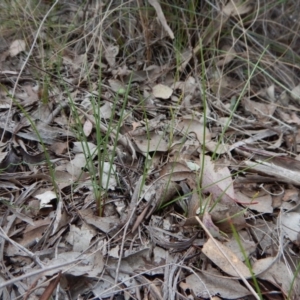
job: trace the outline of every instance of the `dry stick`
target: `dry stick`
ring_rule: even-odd
[[[125,225],[123,234],[120,252],[120,256],[118,262],[116,270],[115,284],[117,284],[118,280],[119,272],[121,264],[122,259],[125,240],[130,222],[131,221],[133,217],[137,207],[139,203],[139,197],[141,202],[142,198],[143,197],[140,197],[141,188],[143,183],[143,176],[141,176],[138,181],[136,185],[134,193],[133,193],[131,201],[134,206],[130,208],[132,210]]]
[[[140,195],[143,176],[141,176],[136,185],[135,191],[134,192],[132,196],[132,207],[130,207],[131,212],[124,227],[124,231],[120,250],[120,255],[117,266],[116,270],[116,274],[115,283],[117,284],[119,274],[119,270],[121,265],[122,257],[124,248],[125,240],[128,230],[130,223],[137,208],[140,203],[146,194],[154,185],[157,182],[162,178],[170,175],[173,173],[166,173],[158,178]],[[132,228],[131,231],[133,231],[133,228],[136,229],[140,223],[138,224],[135,223]]]
[[[26,274],[20,276],[4,282],[5,283],[0,284],[0,290],[5,287],[14,283],[22,280],[32,276],[38,275],[42,273],[46,273],[48,271],[55,269],[59,269],[62,267],[79,262],[82,259],[77,259],[73,261],[47,267],[43,269],[39,270]]]
[[[14,87],[12,92],[10,106],[7,115],[6,121],[4,127],[4,129],[0,140],[1,144],[4,137],[5,132],[5,128],[7,127],[9,117],[11,112],[13,99],[15,95],[16,90],[18,85],[18,83],[31,55],[33,51],[35,45],[39,36],[39,34],[48,16],[53,9],[59,1],[60,0],[56,0],[45,15],[41,22],[41,23],[38,29],[33,42],[26,58],[17,77]]]
[[[44,268],[43,264],[42,263],[38,257],[33,253],[26,248],[21,245],[8,237],[3,229],[0,226],[0,232],[1,230],[0,237],[1,237],[10,243],[17,248],[24,252],[40,266],[40,267]]]
[[[168,263],[155,267],[154,267],[148,270],[137,273],[125,270],[122,270],[123,273],[126,274],[130,275],[132,277],[126,278],[120,283],[116,283],[115,285],[111,286],[103,291],[102,293],[97,295],[94,299],[98,298],[96,297],[101,297],[101,295],[109,292],[113,292],[113,288],[114,289],[120,285],[125,283],[142,275],[146,274],[146,275],[151,271],[159,270],[162,268],[172,266],[177,266],[177,268],[181,268],[187,270],[195,276],[203,285],[205,290],[210,297],[211,297],[210,291],[208,289],[205,284],[197,273],[190,267],[178,263],[174,263],[170,262],[172,263]],[[107,266],[106,270],[110,270],[115,271],[115,268]],[[128,290],[132,287],[126,287],[128,288],[124,288],[121,290]],[[143,284],[140,285],[143,286]]]
[[[264,113],[264,112],[259,109],[255,107],[254,109],[262,115],[269,118],[274,120],[275,121],[279,124],[283,126],[287,129],[292,131],[296,130],[293,127],[278,119],[273,116],[274,115]]]
[[[114,235],[102,246],[96,250],[92,253],[89,254],[92,255],[96,253],[98,251],[102,249],[111,241],[117,236],[120,234],[123,228],[122,228]],[[86,254],[87,251],[95,246],[99,241],[100,240],[97,240],[88,247],[90,248],[88,248],[81,253],[78,257],[78,259],[74,261],[74,264],[75,263],[81,260],[80,257],[81,256],[84,254]],[[51,269],[48,268],[44,268],[46,269],[41,270],[41,272],[47,271]],[[50,279],[44,282],[45,283],[49,282],[52,280]],[[27,275],[27,276],[31,276],[31,274],[28,274]],[[22,295],[18,297],[18,300],[21,296],[22,297]],[[69,262],[70,265],[72,262]],[[59,266],[63,266],[65,265],[61,265]],[[36,274],[32,274],[33,275],[35,275]],[[21,277],[20,281],[22,279]],[[0,288],[1,290],[1,285]],[[64,270],[63,272],[65,272]],[[58,269],[58,266],[57,267]]]
[[[203,223],[200,219],[200,218],[196,216],[196,219],[201,226],[209,237],[213,241],[215,245],[222,254],[227,260],[235,271],[240,277],[249,290],[254,296],[257,300],[260,300],[260,298],[258,295],[246,279],[241,273],[237,267],[233,264],[224,251],[223,252],[219,245],[215,240],[215,239],[211,234]]]
[[[54,290],[58,285],[61,279],[61,274],[62,272],[60,271],[57,276],[52,279],[49,284],[45,289],[42,295],[41,295],[39,300],[46,300],[50,299]]]
[[[143,31],[145,43],[147,56],[147,65],[151,60],[150,42],[150,40],[149,35],[150,37],[149,31],[148,24],[146,24],[145,20],[148,21],[147,16],[145,19],[142,13],[141,5],[142,6],[141,0],[136,0],[138,8],[140,18]]]

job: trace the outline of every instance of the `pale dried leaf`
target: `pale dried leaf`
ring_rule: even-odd
[[[241,204],[245,203],[245,207],[257,211],[261,213],[273,213],[272,198],[270,194],[267,194],[259,197],[255,197],[251,198],[238,191],[235,193],[237,201]]]
[[[90,136],[91,133],[93,128],[93,123],[89,120],[87,119],[84,123],[83,127],[83,131],[86,137]]]
[[[226,203],[234,203],[235,199],[236,199],[234,191],[232,178],[228,167],[224,166],[225,167],[219,166],[219,167],[213,162],[209,156],[204,156],[204,168],[202,181],[202,185],[204,192],[208,192],[212,194],[214,200],[220,199],[221,202]]]
[[[189,168],[191,171],[199,171],[201,169],[200,165],[195,163],[191,161],[187,161],[186,164]]]
[[[100,114],[101,118],[106,119],[110,119],[112,115],[112,103],[111,103],[107,101],[105,101],[104,106],[103,104],[100,108]]]
[[[213,142],[212,140],[205,143],[205,148],[211,152],[219,154],[222,154],[229,153],[230,149],[230,145],[225,144],[214,141]]]
[[[77,227],[76,225],[72,225],[70,226],[70,230],[67,236],[66,235],[66,240],[69,244],[73,245],[73,251],[77,252],[81,252],[87,250],[90,245],[90,243],[92,239],[97,233],[95,229],[94,229],[90,226],[83,223],[81,227],[82,228]]]
[[[147,216],[149,216],[153,212],[159,207],[165,203],[167,203],[173,199],[175,198],[173,197],[179,196],[179,188],[178,184],[167,177],[161,177],[156,181],[150,190],[149,188],[145,194],[145,198],[150,200],[147,207]],[[156,192],[154,194],[154,196],[152,189]]]
[[[117,187],[116,174],[116,165],[113,164],[113,165],[108,162],[104,162],[101,167],[102,177],[102,187],[106,189],[115,190],[116,185]]]
[[[85,54],[79,55],[78,56],[75,52],[65,49],[63,57],[62,56],[64,64],[71,66],[71,72],[74,73],[82,68],[82,63],[83,65],[85,58],[86,60],[86,56]]]
[[[170,180],[177,181],[181,181],[187,178],[187,174],[194,174],[187,165],[183,162],[182,163],[178,162],[169,162],[162,167],[160,171],[160,176],[169,175],[171,174],[172,179]]]
[[[66,169],[69,173],[71,175],[75,178],[79,178],[79,177],[83,171],[83,170],[86,166],[86,157],[83,153],[79,153],[75,155],[74,159],[69,162],[66,166]]]
[[[249,169],[257,171],[268,175],[269,176],[273,176],[279,180],[287,183],[292,184],[299,185],[300,183],[299,161],[295,160],[291,158],[285,158],[275,157],[271,159],[267,157],[263,157],[255,160],[258,162],[244,161],[244,163]]]
[[[292,89],[291,94],[291,96],[294,100],[299,101],[300,99],[300,84],[298,85]]]
[[[55,233],[59,236],[57,237],[60,238],[60,234],[59,233],[61,229],[64,230],[63,226],[64,227],[71,223],[70,222],[71,217],[64,209],[64,205],[63,201],[58,201],[55,217],[53,224],[52,235],[56,234]]]
[[[149,261],[150,253],[150,248],[145,248],[147,249],[142,249],[131,254],[124,258],[122,258],[120,267],[119,278],[127,288],[136,288],[139,286],[138,282],[133,279],[131,273],[135,272],[139,270],[138,272],[144,272],[147,274],[152,275],[152,270],[154,265],[153,261]],[[93,290],[99,298],[105,298],[115,294],[118,289],[115,284],[115,283],[110,279],[116,275],[117,263],[119,261],[114,258],[109,258],[106,264],[110,266],[110,273],[111,277],[107,278],[107,281],[101,282],[102,276],[99,279],[99,283]],[[161,299],[159,292],[152,299]],[[150,290],[152,289],[149,281],[145,282],[145,283]],[[163,265],[166,263],[162,260],[161,263]]]
[[[266,89],[266,93],[269,99],[273,102],[277,101],[276,100],[275,91],[275,85],[273,84]]]
[[[106,48],[105,53],[105,58],[107,61],[110,67],[114,67],[116,63],[116,56],[118,55],[119,51],[119,46],[110,45]]]
[[[228,248],[219,242],[215,240],[219,247],[216,247],[215,243],[213,242],[211,238],[209,238],[207,242],[204,245],[202,251],[206,256],[224,272],[232,276],[236,277],[240,277],[240,276],[233,268],[229,262],[230,261],[239,271],[243,276],[247,278],[251,276],[251,273],[246,265]],[[219,249],[220,247],[221,251]],[[226,256],[227,258],[224,257]]]
[[[166,19],[163,12],[159,2],[156,0],[148,0],[148,1],[154,8],[157,14],[158,18],[161,23],[163,27],[167,32],[172,40],[173,38],[174,40],[174,34],[173,32],[167,23]]]
[[[278,134],[275,130],[267,129],[262,129],[264,130],[259,130],[254,132],[255,134],[246,139],[238,141],[230,146],[230,151],[236,148],[246,144],[251,144],[258,140],[261,140],[267,137],[270,137]]]
[[[86,143],[78,142],[74,142],[73,145],[73,149],[72,149],[74,153],[80,153],[84,152],[88,154],[94,154],[95,156],[95,151],[97,148],[98,147],[94,144],[90,142],[84,142]]]
[[[132,131],[133,133],[136,129],[137,128],[142,126],[141,122],[132,122],[131,126],[132,124]]]
[[[29,138],[28,139],[40,142],[40,138],[42,138],[44,143],[51,144],[52,144],[62,137],[76,137],[74,136],[76,135],[71,132],[71,128],[66,130],[58,127],[50,126],[48,125],[43,122],[37,122],[36,124],[36,128],[38,131],[40,136],[39,136],[34,132],[25,134],[23,133],[19,133],[17,134],[21,137]]]
[[[162,99],[169,99],[171,96],[173,92],[173,90],[169,87],[165,85],[161,84],[158,84],[153,87],[152,92],[154,96],[154,97]]]
[[[57,155],[61,155],[67,152],[67,151],[69,147],[69,142],[67,141],[65,142],[57,142],[51,145],[50,146],[50,150],[56,154]]]
[[[43,194],[35,195],[35,199],[36,198],[40,200],[40,209],[47,207],[51,207],[53,206],[49,203],[53,200],[57,198],[57,195],[52,191],[45,191]]]
[[[177,130],[181,132],[182,134],[187,135],[192,133],[196,134],[198,140],[201,144],[205,141],[207,142],[211,140],[211,135],[208,128],[205,128],[204,127],[203,123],[195,119],[186,117],[181,120],[180,121],[177,126]],[[205,129],[205,139],[204,136],[204,129]]]
[[[287,237],[293,242],[297,241],[297,236],[300,231],[300,214],[297,212],[285,212],[287,213],[283,213],[281,217],[282,219],[282,230]]]
[[[51,218],[45,218],[47,219],[34,221],[34,225],[28,225],[24,231],[23,230],[23,234],[22,238],[17,242],[20,244],[25,247],[29,247],[33,245],[41,239],[45,233],[48,227],[51,222]],[[19,255],[24,255],[24,252],[10,244],[9,243],[6,249],[6,255],[10,256]]]
[[[299,202],[299,193],[298,189],[294,189],[296,188],[292,189],[286,189],[284,192],[284,196],[282,197],[282,201],[288,201]]]
[[[73,175],[66,171],[67,164],[63,164],[61,165],[56,167],[55,170],[55,178],[58,186],[61,191],[64,188],[73,184],[76,179]]]
[[[251,100],[247,98],[243,98],[241,102],[243,105],[247,113],[248,112],[249,112],[254,115],[261,121],[266,121],[272,117],[277,107],[275,104],[271,103],[262,103],[254,101]]]
[[[79,262],[78,262],[72,266],[62,267],[61,270],[64,270],[64,273],[73,275],[74,276],[79,276],[84,275],[88,277],[96,277],[100,275],[104,267],[103,256],[101,252],[97,251],[96,253],[83,255],[79,252],[71,252],[61,253],[56,256],[58,257],[51,260],[47,263],[48,266],[53,265],[58,265],[63,263],[76,261],[78,258],[83,259]],[[50,270],[46,275],[52,275],[57,273],[57,270]]]
[[[169,148],[169,143],[166,136],[164,135],[165,134],[152,132],[148,134],[132,136],[132,138],[140,151],[140,152],[145,153],[160,151],[164,152],[168,150]]]
[[[109,231],[113,229],[120,222],[120,218],[116,216],[104,217],[95,216],[92,210],[91,209],[87,209],[85,210],[80,210],[79,212],[81,216],[85,221],[86,223],[91,225],[99,229],[105,233],[109,233]]]
[[[120,249],[120,247],[118,244],[117,246],[112,248],[108,251],[108,255],[113,258],[119,258],[120,256],[120,251],[119,253]]]
[[[207,229],[211,234],[214,237],[219,237],[220,235],[219,229],[213,222],[209,213],[205,211],[203,217],[203,223]]]
[[[8,153],[9,152],[1,152],[0,155],[0,163],[4,160]]]
[[[219,67],[223,67],[227,64],[231,62],[236,56],[236,52],[233,46],[228,45],[224,45],[221,50],[226,53],[225,54],[221,56],[223,57],[215,64]]]
[[[121,81],[114,79],[109,79],[108,81],[110,86],[113,91],[119,94],[124,94],[126,91],[126,87]]]
[[[232,16],[242,15],[248,13],[252,11],[252,7],[249,2],[251,1],[234,0],[230,0],[224,8],[222,9],[223,13],[224,13],[229,16],[231,15]]]
[[[21,52],[25,51],[26,47],[25,41],[23,40],[16,40],[12,42],[9,48],[9,53],[11,57],[13,57],[17,55]]]
[[[28,106],[33,104],[40,100],[39,99],[36,86],[35,88],[30,85],[25,85],[22,87],[24,91],[23,93],[16,93],[16,97],[22,100],[22,104],[25,106]],[[41,120],[46,120],[51,112],[52,112],[52,108],[51,110],[47,109],[47,105],[40,105],[38,110],[32,113],[32,116]],[[48,110],[45,112],[43,111]]]
[[[218,226],[220,230],[226,233],[231,233],[232,231],[232,226],[234,227],[236,231],[238,231],[246,227],[246,221],[244,215],[244,210],[239,206],[234,203],[218,203],[213,209],[211,212],[212,219],[214,223],[217,227]]]
[[[213,73],[213,77],[210,79],[209,84],[210,82],[210,87],[212,90],[218,97],[223,98],[227,97],[240,88],[243,84],[242,82],[236,79],[230,77],[221,73],[220,71],[217,71]]]
[[[255,252],[257,245],[252,241],[241,238],[240,241],[236,241],[238,240],[232,235],[230,239],[223,244],[234,253],[241,261],[245,261],[246,258],[249,257],[249,255]],[[242,245],[242,249],[241,247]]]
[[[254,263],[253,268],[254,272],[256,270],[256,266],[259,267],[259,270],[268,270],[258,276],[258,277],[271,283],[275,286],[282,290],[286,296],[289,292],[294,276],[294,275],[289,269],[287,265],[283,262],[279,260],[274,265],[273,261],[277,258],[271,257],[266,258],[258,260]],[[294,287],[298,291],[297,295],[299,295],[299,281],[296,279]]]
[[[105,275],[100,276],[98,283],[91,286],[91,290],[98,299],[103,299],[111,297],[115,295],[116,295],[116,293],[120,292],[120,288],[116,285],[114,279],[110,276],[103,274]]]
[[[193,51],[190,49],[186,49],[185,51],[180,54],[180,63],[179,72],[185,71],[186,67],[193,56]]]

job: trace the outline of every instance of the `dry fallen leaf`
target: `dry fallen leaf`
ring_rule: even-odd
[[[300,162],[290,157],[286,157],[280,156],[276,157],[275,154],[271,156],[263,155],[258,155],[254,155],[255,162],[247,160],[244,161],[244,164],[252,170],[256,170],[260,172],[269,176],[273,176],[275,178],[279,181],[285,182],[291,184],[299,185],[300,181]]]
[[[169,148],[169,143],[166,136],[165,136],[161,133],[157,133],[153,132],[148,134],[139,136],[140,135],[132,136],[132,138],[136,145],[140,151],[140,152],[144,154],[148,154],[150,152],[162,151],[163,152],[167,151]]]
[[[40,201],[40,209],[50,207],[52,207],[51,201],[57,198],[57,195],[52,191],[47,191],[42,194],[36,195],[35,194],[35,198],[39,199]]]
[[[292,89],[291,94],[291,96],[294,100],[298,100],[296,101],[300,100],[300,84],[298,85]]]
[[[236,199],[234,191],[232,178],[230,173],[228,167],[224,166],[225,167],[219,166],[219,167],[213,162],[209,156],[204,156],[204,168],[202,182],[202,187],[204,192],[208,192],[212,194],[214,200],[219,200],[224,203],[234,203]],[[201,159],[199,163],[201,166]]]
[[[229,262],[230,261],[239,271],[245,278],[251,277],[251,273],[246,265],[228,248],[219,242],[215,240],[215,243],[214,243],[210,237],[204,245],[202,251],[206,256],[224,272],[232,276],[237,277],[241,277],[233,268]],[[218,244],[219,248],[215,244],[216,243]]]
[[[19,54],[20,52],[25,51],[26,47],[26,45],[24,40],[16,40],[12,42],[9,48],[9,53],[11,57],[13,57]]]
[[[169,87],[165,85],[161,84],[158,84],[153,87],[152,92],[154,96],[154,97],[164,99],[169,99],[171,96],[173,92],[173,90]]]
[[[230,0],[227,4],[222,10],[226,15],[230,15],[234,16],[241,15],[248,13],[252,11],[252,6],[250,1],[234,0]]]
[[[222,54],[224,52],[226,53],[222,55],[220,60],[218,61],[216,65],[219,67],[223,67],[227,64],[231,62],[236,56],[236,51],[235,51],[233,46],[229,45],[224,45],[221,50],[222,50]]]
[[[83,131],[86,137],[90,136],[91,133],[93,128],[93,124],[90,120],[86,120],[84,123],[83,127]]]
[[[260,275],[258,277],[271,283],[275,286],[282,290],[285,295],[289,295],[288,294],[291,288],[294,276],[290,269],[289,270],[287,265],[283,262],[279,260],[275,264],[273,263],[274,257],[267,257],[269,258],[257,260],[253,266],[254,272],[257,264],[261,270],[267,270]],[[299,295],[300,289],[299,279],[296,279],[295,283],[293,286],[293,292],[294,296]],[[297,299],[292,297],[289,299]]]
[[[194,117],[185,116],[185,117],[180,120],[177,125],[177,130],[181,132],[183,135],[187,135],[192,133],[195,134],[198,140],[202,145],[204,141],[208,143],[211,139],[211,135],[209,129],[204,127],[203,123]],[[204,138],[204,134],[205,132],[205,136]]]
[[[125,93],[127,88],[126,87],[121,81],[114,79],[109,79],[108,81],[110,86],[113,91],[121,95]]]
[[[109,231],[113,229],[120,221],[119,217],[116,216],[104,217],[95,216],[92,210],[91,209],[88,209],[84,210],[80,210],[79,213],[80,215],[86,223],[95,227],[99,229],[105,233],[109,233]]]
[[[287,213],[283,213],[281,217],[282,219],[282,229],[286,237],[287,237],[293,242],[297,241],[298,234],[300,231],[300,214],[297,212],[285,212]]]
[[[75,225],[70,225],[70,230],[67,235],[66,237],[66,241],[71,245],[73,245],[73,249],[72,250],[76,252],[80,252],[84,251],[89,248],[91,240],[97,233],[95,229],[85,223],[84,222],[80,228]]]
[[[84,275],[88,277],[96,277],[101,274],[104,267],[103,254],[99,251],[92,254],[85,254],[83,255],[79,252],[71,251],[67,252],[58,254],[56,258],[51,259],[47,264],[48,266],[52,265],[56,265],[62,263],[76,261],[78,258],[83,259],[79,262],[78,262],[71,267],[69,266],[62,268],[65,274],[70,274],[74,276],[79,276]],[[56,270],[48,271],[47,275],[52,275],[58,272]]]
[[[109,45],[105,50],[104,56],[105,54],[105,59],[106,59],[110,67],[114,67],[116,63],[116,56],[117,56],[119,52],[119,46]]]
[[[273,213],[272,198],[270,194],[268,194],[251,198],[238,191],[235,194],[237,199],[239,203],[246,203],[245,207],[257,211],[261,213]]]
[[[209,232],[210,232],[213,237],[219,237],[220,235],[219,229],[213,222],[211,218],[211,216],[208,212],[204,212],[203,219],[203,223],[206,227]]]
[[[212,219],[215,225],[222,231],[226,233],[228,233],[232,232],[232,226],[234,227],[236,231],[240,231],[242,229],[246,227],[246,221],[244,215],[244,210],[239,206],[234,203],[218,203],[216,204],[211,212]]]
[[[194,294],[198,297],[202,297],[206,299],[208,298],[213,299],[208,296],[218,294],[224,298],[229,299],[234,299],[243,298],[250,294],[250,292],[236,281],[225,277],[222,273],[212,268],[208,268],[205,272],[201,273],[194,273],[190,275],[186,278],[186,283],[189,289],[193,290]],[[216,282],[216,277],[217,279],[217,285]]]
[[[167,23],[166,19],[163,12],[159,2],[156,0],[148,0],[148,1],[154,8],[157,14],[158,18],[160,21],[163,27],[168,33],[171,39],[174,39],[174,34],[173,32]]]
[[[273,115],[277,107],[274,103],[271,102],[267,103],[263,103],[255,101],[253,101],[247,98],[243,98],[241,102],[245,109],[248,114],[248,112],[254,115],[262,122],[269,120]]]

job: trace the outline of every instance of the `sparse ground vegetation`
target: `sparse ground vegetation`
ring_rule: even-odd
[[[0,1],[0,203],[0,299],[231,299],[300,299],[300,198],[300,104],[300,3],[295,0],[228,1],[166,0],[99,1],[95,0],[24,0]]]

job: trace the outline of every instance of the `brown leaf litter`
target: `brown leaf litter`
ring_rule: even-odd
[[[7,3],[0,3],[0,240],[0,299],[196,299],[298,299],[300,294],[299,275],[300,232],[299,189],[300,185],[299,61],[298,6],[295,2],[261,1],[260,6],[254,1],[190,1],[189,5],[177,2],[141,1],[125,3],[121,1],[102,2],[77,0],[57,5],[57,1],[19,1],[8,7]]]

